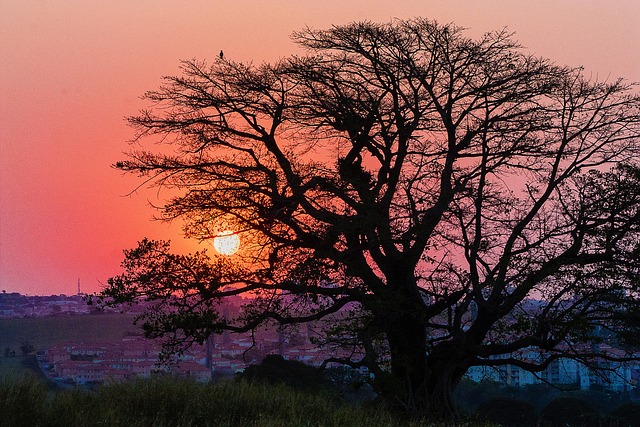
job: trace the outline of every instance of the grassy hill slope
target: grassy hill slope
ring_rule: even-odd
[[[45,349],[54,345],[70,341],[77,342],[115,341],[127,334],[140,334],[141,330],[132,324],[134,316],[115,314],[103,314],[99,315],[85,315],[27,318],[16,318],[0,319],[0,350],[4,351],[5,346],[16,350],[24,342],[29,342],[35,347],[36,351]]]
[[[101,314],[97,315],[85,315],[27,318],[14,318],[0,319],[0,376],[7,374],[23,374],[28,370],[24,365],[20,350],[20,344],[27,342],[34,346],[35,351],[44,350],[55,345],[70,342],[86,342],[117,341],[126,335],[142,333],[139,327],[133,325],[133,316],[124,314]],[[5,357],[5,348],[15,351],[16,357]]]

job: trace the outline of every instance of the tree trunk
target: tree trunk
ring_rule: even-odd
[[[394,297],[386,296],[384,307],[378,307],[379,324],[383,325],[390,351],[390,375],[383,377],[379,388],[385,398],[393,405],[399,408],[409,416],[442,420],[446,422],[455,421],[458,415],[453,393],[466,369],[463,368],[464,355],[458,351],[459,347],[451,342],[441,342],[427,352],[427,318],[420,294],[410,292],[416,287],[414,275],[406,273],[414,270],[406,266],[402,266],[394,278]]]
[[[426,326],[415,322],[402,328],[388,328],[387,335],[390,347],[391,359],[391,370],[394,386],[390,386],[389,382],[383,386],[386,390],[386,398],[396,406],[400,405],[402,410],[411,417],[425,417],[430,419],[448,422],[455,422],[459,415],[454,398],[453,393],[465,371],[455,353],[445,344],[428,356],[426,352]]]
[[[425,382],[427,373],[425,328],[405,323],[406,327],[393,328],[397,330],[387,332],[391,358],[391,371],[395,384],[393,393],[397,403],[400,403],[405,411],[418,415],[424,411],[426,403]]]
[[[455,422],[460,415],[454,398],[454,392],[466,370],[460,367],[462,366],[455,358],[453,354],[449,354],[442,358],[428,358],[428,365],[429,371],[426,381],[426,388],[427,412],[429,417],[447,422]]]

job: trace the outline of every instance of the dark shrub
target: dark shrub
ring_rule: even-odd
[[[597,412],[591,404],[585,400],[580,398],[567,396],[565,397],[559,397],[551,401],[542,412],[541,417],[541,426],[586,426],[599,425],[599,416]]]
[[[640,427],[640,403],[629,402],[620,405],[613,410],[610,414],[610,418],[614,418],[617,420],[620,427]]]
[[[323,387],[325,383],[321,371],[318,369],[298,361],[285,360],[281,355],[268,355],[263,360],[261,364],[247,367],[244,371],[241,378],[251,381],[265,381],[270,384],[283,383],[289,386],[299,389],[318,389]]]
[[[488,400],[481,405],[478,410],[478,417],[483,420],[502,425],[503,427],[512,426],[535,426],[537,423],[537,418],[534,406],[529,402],[519,399],[507,397],[496,397]]]
[[[504,386],[499,383],[491,381],[486,381],[476,382],[463,378],[455,391],[455,399],[461,410],[467,414],[475,414],[480,406],[491,398],[504,397]]]
[[[535,384],[531,384],[520,388],[519,393],[517,397],[524,400],[532,403],[536,409],[536,412],[541,413],[551,400],[558,397],[562,393],[558,389],[547,384],[543,383],[539,383]]]

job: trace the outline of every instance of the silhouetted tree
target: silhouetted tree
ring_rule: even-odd
[[[160,88],[145,95],[154,107],[128,120],[137,131],[136,142],[147,140],[166,144],[155,151],[133,151],[116,168],[142,176],[147,183],[170,189],[170,196],[160,209],[164,220],[182,219],[186,236],[204,240],[227,228],[237,231],[243,240],[240,253],[231,257],[171,254],[168,243],[145,240],[125,254],[124,273],[111,279],[100,296],[114,305],[145,298],[151,306],[140,319],[148,335],[169,338],[168,349],[178,350],[193,341],[202,342],[212,331],[248,331],[272,320],[283,325],[327,319],[321,344],[343,348],[332,360],[355,367],[366,366],[374,376],[378,392],[412,412],[450,417],[456,413],[452,392],[470,366],[510,364],[538,372],[560,356],[587,361],[596,354],[602,360],[635,357],[601,351],[595,342],[606,335],[631,345],[640,325],[638,297],[640,172],[638,165],[640,117],[635,85],[622,80],[602,81],[585,77],[580,68],[567,68],[524,53],[507,31],[491,32],[474,41],[464,36],[460,27],[418,19],[380,24],[365,22],[295,33],[294,38],[309,54],[258,66],[217,59],[214,63],[183,61],[181,76],[167,78]],[[220,300],[239,295],[248,296],[238,317],[219,311]]]

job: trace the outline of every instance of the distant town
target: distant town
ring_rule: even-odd
[[[317,366],[334,354],[310,343],[310,333],[308,327],[299,327],[285,332],[278,330],[262,330],[255,333],[212,335],[206,345],[193,347],[170,363],[161,363],[161,342],[145,339],[142,334],[122,337],[120,341],[106,342],[78,342],[71,336],[68,342],[38,352],[37,357],[41,369],[49,379],[62,384],[85,384],[119,382],[135,377],[149,377],[155,374],[169,373],[202,381],[207,381],[213,378],[230,376],[243,371],[249,364],[258,364],[267,354],[281,354],[285,359],[298,361]],[[63,316],[81,316],[95,313],[95,308],[88,306],[82,294],[73,295],[31,296],[5,292],[0,294],[0,318]],[[144,310],[144,305],[130,307],[122,311],[106,308],[103,313],[138,314]],[[229,314],[238,309],[241,299],[239,298],[224,308]]]
[[[289,360],[297,360],[313,366],[319,366],[324,360],[335,355],[334,350],[326,349],[311,343],[312,327],[301,325],[285,332],[276,328],[258,331],[254,334],[232,334],[212,335],[205,345],[195,346],[175,359],[171,364],[161,363],[161,342],[145,339],[142,334],[125,336],[119,340],[107,342],[78,342],[70,335],[68,342],[45,349],[38,349],[37,358],[39,367],[48,378],[57,383],[81,385],[124,381],[136,377],[149,377],[156,374],[170,374],[191,378],[203,382],[216,378],[235,375],[250,365],[260,363],[267,354],[278,354]],[[594,372],[574,359],[560,358],[551,363],[547,369],[536,375],[513,365],[504,365],[497,367],[471,367],[466,377],[476,382],[490,380],[516,387],[539,383],[546,383],[583,389],[595,388],[613,391],[634,391],[640,384],[640,362],[634,361],[624,363],[599,360],[600,365],[607,364],[604,371]],[[95,308],[88,306],[80,293],[73,295],[27,296],[16,293],[1,292],[0,297],[0,318],[26,318],[56,316],[85,316],[95,312]],[[519,356],[533,361],[542,356],[532,347]],[[613,353],[622,351],[605,342],[597,344],[602,352]],[[145,309],[144,305],[127,308],[125,314],[137,314]],[[224,309],[232,313],[239,308],[241,302],[239,298]],[[106,309],[107,314],[121,311]]]
[[[25,317],[40,317],[63,314],[89,314],[90,308],[83,299],[83,295],[79,293],[75,295],[28,296],[13,292],[9,293],[3,290],[0,294],[0,318]]]

